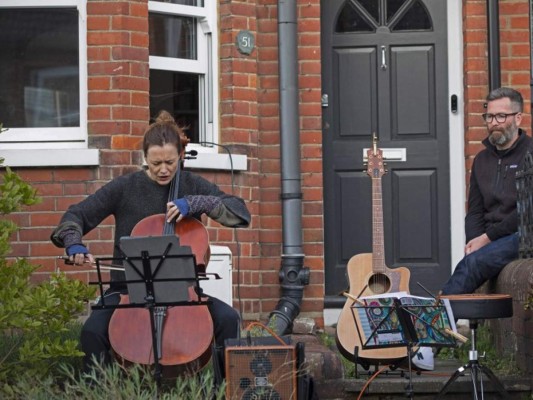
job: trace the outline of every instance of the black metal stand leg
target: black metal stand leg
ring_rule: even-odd
[[[359,379],[358,366],[358,346],[355,346],[354,351],[354,360],[355,374],[355,378],[358,379]]]
[[[480,365],[479,367],[482,373],[486,373],[485,374],[496,388],[500,394],[504,399],[508,398],[509,394],[508,393],[505,389],[503,385],[490,369],[488,367]]]
[[[409,374],[408,379],[408,384],[406,388],[406,396],[410,398],[411,399],[413,399],[414,392],[413,388],[412,379],[412,356],[413,358],[412,349],[412,345],[408,345],[408,356],[407,354],[408,360],[408,370]]]
[[[157,334],[156,321],[155,322],[156,317],[154,307],[150,306],[149,310],[150,314],[150,318],[152,335],[152,343],[154,359],[154,376],[156,383],[158,389],[161,385],[162,372],[162,368],[159,362],[160,355],[159,351],[160,345]]]
[[[469,368],[470,368],[469,363],[467,363],[456,370],[454,373],[445,384],[441,390],[438,394],[436,398],[436,400],[440,399],[443,396],[448,392],[451,385],[456,380],[461,376],[463,375],[465,370]]]
[[[474,363],[470,362],[470,367],[471,371],[470,376],[472,384],[472,395],[474,400],[478,400],[478,393],[479,393],[477,385],[478,381],[478,376],[480,376],[480,374],[478,374],[477,364],[472,364]],[[481,397],[483,400],[483,388],[481,391]],[[482,382],[481,384],[481,389],[482,387]]]
[[[480,365],[478,361],[478,353],[476,349],[476,330],[479,323],[475,320],[470,320],[471,336],[471,349],[469,352],[469,362],[458,369],[449,379],[439,393],[436,398],[438,400],[447,393],[451,384],[460,376],[464,375],[466,370],[470,370],[470,375],[472,386],[473,399],[476,400],[481,396],[481,400],[484,400],[483,372],[494,385],[501,396],[505,399],[509,396],[504,387],[491,370],[487,367]]]

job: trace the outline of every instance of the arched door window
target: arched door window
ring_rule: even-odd
[[[335,33],[374,32],[380,27],[386,27],[391,31],[397,32],[404,31],[427,31],[432,30],[432,22],[429,14],[425,6],[420,0],[347,0],[338,16],[335,27]]]

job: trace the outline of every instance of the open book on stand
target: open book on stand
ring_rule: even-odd
[[[438,347],[455,346],[456,340],[460,336],[457,332],[451,306],[448,299],[436,299],[410,295],[405,292],[396,292],[358,298],[352,307],[352,312],[356,326],[363,348],[378,348],[408,346],[414,345]]]

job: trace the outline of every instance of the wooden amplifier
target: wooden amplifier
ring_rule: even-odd
[[[296,345],[283,345],[245,346],[230,346],[225,348],[226,396],[226,400],[297,400],[297,387],[298,367]]]

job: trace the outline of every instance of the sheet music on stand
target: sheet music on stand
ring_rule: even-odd
[[[197,294],[203,293],[198,282],[208,279],[207,274],[197,272],[195,256],[189,246],[181,246],[178,237],[174,235],[161,235],[163,236],[124,237],[120,238],[120,249],[122,257],[111,257],[97,259],[97,269],[98,281],[91,283],[99,285],[101,296],[101,305],[92,305],[92,309],[113,308],[135,308],[149,306],[206,305],[211,301],[200,298],[191,301],[190,296],[191,289]],[[126,304],[112,305],[105,304],[104,285],[112,282],[103,280],[100,268],[100,261],[122,262],[125,274],[125,280],[113,282],[126,285],[128,290],[129,300]],[[221,279],[216,275],[214,279]]]
[[[432,298],[413,296],[405,292],[395,292],[380,295],[361,297],[352,307],[353,318],[364,349],[411,346],[413,345],[437,347],[455,346],[456,342],[451,332],[457,332],[452,310],[449,302],[446,298],[439,301]]]
[[[146,303],[147,291],[147,286],[144,280],[146,273],[150,274],[153,286],[154,302],[158,304],[188,302],[189,298],[188,288],[197,284],[197,271],[194,256],[189,246],[181,246],[178,237],[174,235],[166,235],[162,236],[134,237],[120,237],[120,249],[127,257],[124,263],[125,272],[130,304],[141,304]],[[144,270],[143,251],[147,249],[149,253],[159,257],[152,257],[148,260],[150,271]]]

